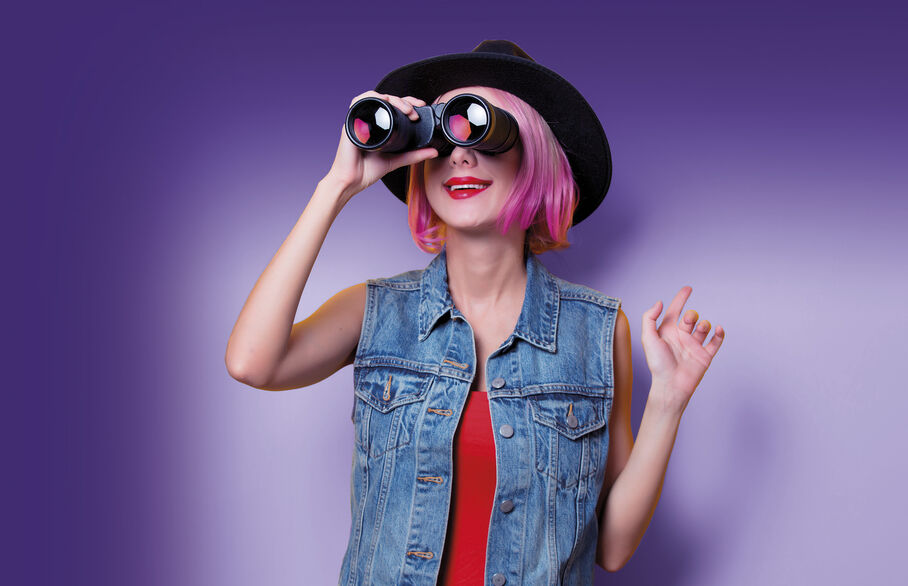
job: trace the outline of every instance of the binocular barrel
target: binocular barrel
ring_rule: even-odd
[[[519,127],[513,116],[509,112],[491,105],[486,99],[474,94],[464,93],[454,97],[446,103],[416,107],[419,118],[413,121],[387,101],[374,97],[362,98],[352,105],[348,111],[345,126],[346,133],[351,142],[361,149],[393,153],[429,147],[436,148],[441,156],[449,154],[455,145],[491,153],[507,152],[514,145],[519,137]]]

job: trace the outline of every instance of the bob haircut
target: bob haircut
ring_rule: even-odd
[[[510,191],[495,224],[503,236],[515,220],[526,231],[525,254],[527,249],[535,254],[569,247],[567,232],[572,224],[573,213],[579,203],[578,188],[565,153],[546,122],[536,110],[515,95],[500,89],[477,86],[469,87],[483,87],[497,100],[497,104],[513,115],[519,126],[519,136],[523,149],[522,161]],[[424,252],[439,253],[446,240],[446,226],[430,207],[424,187],[424,161],[411,166],[407,194],[408,222],[414,241]]]

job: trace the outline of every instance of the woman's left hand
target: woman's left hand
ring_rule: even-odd
[[[658,302],[643,314],[642,342],[648,366],[652,374],[653,387],[659,396],[655,397],[665,408],[682,413],[724,339],[725,333],[721,326],[717,326],[712,339],[705,347],[703,343],[711,327],[709,321],[703,319],[695,328],[698,318],[697,312],[691,309],[687,310],[679,324],[677,319],[692,291],[692,287],[684,286],[669,305],[661,324],[657,328],[656,321],[662,310],[662,301]]]

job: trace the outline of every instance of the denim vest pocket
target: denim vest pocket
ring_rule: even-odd
[[[559,487],[567,489],[574,487],[580,481],[596,474],[604,461],[602,451],[607,450],[608,436],[607,416],[612,399],[611,394],[587,395],[568,392],[546,392],[528,396],[534,422],[535,456],[537,470],[557,481]]]
[[[421,372],[395,365],[359,367],[356,373],[354,419],[356,443],[372,458],[379,458],[388,452],[409,444],[415,433],[415,427],[426,393],[434,378],[434,374]]]

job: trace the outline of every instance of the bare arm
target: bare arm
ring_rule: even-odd
[[[295,313],[316,259],[329,229],[341,210],[352,197],[394,169],[437,156],[437,150],[429,148],[393,154],[361,151],[348,140],[342,128],[335,161],[329,173],[321,180],[295,225],[254,286],[243,307],[228,341],[225,362],[230,376],[253,387],[269,390],[285,390],[310,385],[327,377],[353,360],[361,327],[365,302],[365,285],[361,283],[337,293],[307,319],[293,325]],[[412,119],[419,118],[412,106],[425,103],[409,96],[405,99],[369,91],[353,99],[352,103],[366,95],[384,97]]]
[[[600,516],[597,564],[611,572],[617,571],[626,564],[642,540],[660,497],[665,473],[681,416],[673,417],[663,411],[652,401],[648,401],[635,444],[630,421],[632,382],[632,368],[630,330],[627,318],[619,309],[614,348],[615,388],[615,402],[610,423],[610,442],[605,485],[599,500],[606,499]],[[650,391],[650,398],[656,394],[655,389]]]
[[[597,561],[606,571],[616,572],[627,563],[642,540],[658,504],[668,463],[680,423],[680,414],[667,411],[652,400],[648,400],[635,444],[625,467],[611,488],[602,512],[597,555]],[[660,393],[654,386],[649,393],[652,398]]]
[[[294,375],[288,373],[284,359],[290,356],[300,359],[300,333],[305,327],[305,321],[295,326],[293,320],[303,291],[315,261],[329,229],[343,205],[341,197],[342,187],[325,179],[321,181],[295,225],[256,283],[245,303],[229,338],[225,360],[230,376],[254,387],[261,388],[274,384],[276,373],[284,373],[285,381],[290,379],[307,381],[306,371]],[[349,354],[349,335],[346,341],[339,336],[333,349],[328,349],[326,353],[333,356],[342,351],[344,346]],[[297,331],[297,347],[290,353],[293,329]],[[320,333],[317,328],[312,328],[313,337]],[[322,318],[318,324],[328,326]]]
[[[605,541],[608,537],[605,530],[605,521],[603,507],[614,483],[626,466],[634,446],[634,438],[631,423],[632,391],[633,381],[631,340],[628,320],[623,310],[619,309],[617,318],[613,351],[613,358],[615,385],[612,409],[609,420],[609,448],[604,485],[601,491],[597,505],[600,520],[599,543],[596,561],[603,569],[609,569],[603,557]]]
[[[680,424],[681,417],[693,393],[724,339],[725,332],[719,325],[709,344],[703,345],[711,325],[706,319],[695,327],[698,315],[694,310],[688,310],[681,324],[676,322],[692,289],[684,286],[671,303],[660,326],[656,328],[656,320],[662,308],[660,300],[644,314],[642,339],[647,361],[653,380],[636,441],[631,443],[630,454],[610,488],[600,519],[597,563],[608,571],[617,571],[627,563],[642,540],[660,498],[668,463]],[[626,341],[616,345],[616,371],[620,362],[625,370],[630,368],[629,331],[616,334],[616,340],[626,336]],[[623,460],[627,450],[627,442],[622,442],[619,459]],[[620,325],[619,330],[627,330],[626,317]],[[627,343],[627,357],[619,349]]]

